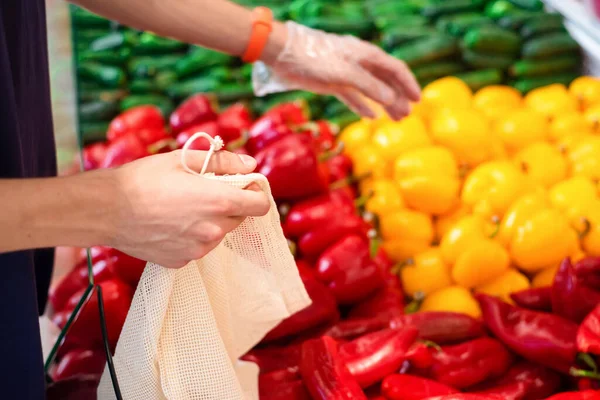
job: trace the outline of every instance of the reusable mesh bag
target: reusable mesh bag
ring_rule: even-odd
[[[260,341],[265,334],[284,319],[310,305],[311,301],[304,287],[282,231],[279,216],[266,178],[259,174],[220,176],[204,173],[212,150],[218,150],[222,145],[218,138],[211,139],[211,148],[201,173],[205,178],[214,179],[243,189],[255,181],[270,198],[271,206],[269,213],[262,217],[249,217],[237,228],[228,234],[220,244],[202,259],[192,261],[180,269],[168,269],[152,263],[148,263],[139,283],[113,358],[123,400],[219,400],[258,399],[258,366],[238,359]],[[98,399],[116,399],[108,369],[106,367],[98,389]],[[190,138],[184,149],[182,159],[189,144],[199,136],[209,137],[199,133]]]

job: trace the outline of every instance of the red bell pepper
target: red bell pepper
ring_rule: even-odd
[[[282,225],[286,237],[296,239],[311,231],[321,229],[330,222],[333,218],[342,219],[348,215],[356,212],[353,202],[344,195],[337,191],[333,191],[323,195],[296,203],[289,210]]]
[[[204,94],[197,94],[190,97],[180,104],[170,116],[169,121],[172,132],[176,134],[193,126],[202,123],[210,121],[215,121],[217,118],[217,114],[214,109],[211,98]]]
[[[595,354],[596,355],[600,355],[600,303],[595,309],[591,311],[581,324],[578,329],[576,340],[577,345],[577,349],[579,352]]]
[[[72,270],[57,284],[51,287],[50,289],[48,298],[55,312],[62,311],[73,294],[86,287],[87,283],[86,275],[82,280],[82,271],[87,275],[87,268],[85,264],[77,266]]]
[[[295,126],[304,124],[309,121],[309,111],[308,104],[304,101],[295,101],[293,102],[281,103],[268,110],[263,116],[276,119],[281,123],[286,125]]]
[[[528,360],[547,366],[560,372],[567,373],[575,360],[576,352],[575,340],[578,328],[576,324],[557,315],[518,308],[491,296],[479,294],[476,297],[481,308],[484,322],[497,338],[513,351]]]
[[[283,347],[270,347],[254,349],[250,350],[247,354],[240,358],[243,360],[252,362],[258,365],[260,370],[261,374],[293,368],[299,365],[301,350],[301,344],[296,344]]]
[[[101,375],[81,375],[76,377],[54,382],[48,383],[46,389],[46,400],[93,400],[97,398],[97,390]]]
[[[110,142],[114,141],[130,133],[134,133],[143,129],[154,129],[159,130],[164,128],[165,122],[163,115],[158,107],[151,105],[143,105],[128,109],[113,119],[110,124],[107,133],[107,140]]]
[[[100,165],[105,156],[107,149],[107,145],[104,143],[95,143],[85,147],[82,153],[83,163],[83,167],[85,171],[97,169]]]
[[[571,262],[570,258],[566,258],[562,263],[554,278],[552,289],[552,309],[554,313],[561,316],[572,320],[578,323],[582,321],[593,308],[600,303],[600,291],[595,290],[587,285],[583,280],[577,277]]]
[[[339,154],[332,157],[325,162],[329,171],[330,179],[330,183],[336,182],[340,182],[345,179],[347,179],[352,173],[353,165],[352,161],[350,157],[344,154]]]
[[[351,340],[366,334],[382,330],[387,328],[389,323],[386,319],[374,317],[376,318],[355,319],[340,321],[334,325],[325,330],[322,334],[333,338],[337,340]]]
[[[254,155],[266,148],[270,145],[275,143],[283,138],[294,135],[293,130],[288,126],[282,123],[278,120],[264,115],[252,124],[248,132],[248,138],[245,147],[249,154]]]
[[[340,345],[339,351],[339,355],[352,375],[361,387],[366,388],[382,380],[382,379],[400,369],[406,358],[408,350],[414,342],[418,333],[415,328],[408,328],[402,331],[388,329],[371,333],[358,338],[350,342]]]
[[[106,356],[103,350],[99,349],[90,350],[82,349],[77,349],[69,352],[61,358],[52,374],[52,378],[56,381],[67,379],[79,375],[99,375],[103,372],[106,361]]]
[[[458,390],[444,384],[425,378],[411,375],[401,374],[392,374],[384,379],[382,385],[382,391],[387,400],[420,400],[428,397],[448,395],[458,393]]]
[[[280,200],[296,199],[325,193],[328,189],[328,173],[324,164],[320,163],[314,145],[308,136],[294,134],[282,138],[257,153],[255,157],[258,165],[257,171],[268,177],[273,197]]]
[[[245,104],[241,103],[236,103],[225,110],[219,115],[217,121],[220,134],[225,143],[240,139],[243,135],[246,132],[250,129],[252,122],[251,112]]]
[[[546,400],[600,400],[600,391],[594,390],[584,390],[586,391],[570,392],[566,392],[555,395],[547,398]]]
[[[332,149],[335,142],[335,136],[334,130],[332,126],[328,121],[324,120],[319,120],[314,122],[316,126],[316,130],[314,133],[315,140],[318,146],[321,151],[327,151]]]
[[[181,149],[185,144],[195,133],[200,132],[204,132],[213,138],[219,134],[218,125],[216,121],[210,121],[191,126],[177,134],[176,138],[177,146]],[[205,138],[199,137],[190,145],[189,149],[194,150],[201,150],[205,151],[209,150],[210,146],[210,142]]]
[[[455,393],[457,394],[444,395],[440,396],[428,397],[422,400],[504,400],[502,397],[491,395],[474,394],[468,393]]]
[[[298,248],[303,256],[311,260],[318,257],[329,247],[342,238],[349,235],[358,235],[364,238],[366,244],[368,240],[367,235],[370,226],[357,215],[351,214],[337,216],[331,217],[327,223],[319,228],[308,232],[301,236],[298,242]]]
[[[370,250],[367,242],[361,237],[354,235],[349,235],[335,243],[324,252],[316,263],[316,277],[327,285],[340,304],[354,304],[367,297],[383,284],[383,278],[380,270],[370,257]]]
[[[392,319],[389,326],[395,329],[403,329],[408,326],[415,326],[419,331],[419,338],[431,341],[438,344],[444,344],[455,343],[484,336],[485,332],[483,325],[480,321],[473,318],[465,314],[450,312],[420,312],[418,313],[408,314]]]
[[[115,348],[118,339],[129,309],[133,295],[133,290],[126,284],[118,280],[113,279],[98,283],[102,290],[108,336],[108,340],[111,350]],[[91,296],[82,308],[73,323],[67,335],[67,341],[72,339],[86,347],[95,347],[102,346],[102,339],[97,294],[93,291]],[[79,301],[84,293],[83,290],[74,294],[69,301],[67,305],[66,310],[72,311]]]
[[[479,394],[491,394],[500,396],[506,400],[532,400],[543,399],[551,395],[557,391],[561,384],[561,378],[559,374],[545,367],[527,362],[520,362],[512,367],[505,375],[497,380],[485,383],[474,391]]]
[[[501,342],[491,338],[483,337],[455,345],[443,346],[441,350],[434,349],[432,353],[434,360],[428,374],[438,382],[460,389],[468,388],[490,379],[497,378],[503,375],[509,369],[514,359]]]
[[[600,290],[600,257],[585,257],[573,265],[573,268],[576,276],[584,282],[588,286],[597,290]]]
[[[312,301],[311,305],[287,318],[268,333],[262,340],[263,343],[271,342],[280,339],[290,337],[319,326],[339,319],[339,314],[335,298],[325,286],[315,279],[309,276],[303,276],[303,282],[306,290]]]
[[[267,387],[259,386],[259,400],[311,400],[311,397],[302,381],[298,379],[299,380],[278,382]]]
[[[527,289],[516,292],[510,294],[511,299],[520,307],[535,310],[548,312],[552,311],[552,287],[542,287],[540,288],[535,288]]]
[[[320,338],[306,341],[302,346],[302,354],[300,364],[300,372],[307,388],[314,400],[366,400],[366,397],[359,385],[352,376],[339,355],[336,341],[329,337],[325,336]]]
[[[135,258],[115,249],[111,249],[111,263],[109,263],[109,267],[114,275],[124,282],[130,285],[134,288],[136,287],[146,266],[146,261]]]
[[[100,168],[108,168],[117,167],[132,161],[145,157],[149,154],[147,146],[142,142],[140,138],[133,134],[127,134],[119,137],[110,143],[106,152],[104,158],[100,164]]]
[[[372,295],[352,308],[348,315],[351,319],[378,318],[388,321],[396,317],[404,315],[404,298],[402,292],[396,287],[390,286],[389,281],[385,280],[383,288],[377,291]],[[384,273],[384,279],[386,278]]]

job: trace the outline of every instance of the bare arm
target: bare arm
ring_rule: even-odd
[[[237,56],[241,56],[246,49],[250,36],[252,19],[250,10],[226,0],[70,0],[74,3],[88,9],[93,12],[108,18],[136,28],[151,31],[157,34],[177,39],[185,42],[199,45]],[[286,38],[286,29],[281,23],[276,23],[263,52],[262,59],[269,63],[275,59],[285,44]]]

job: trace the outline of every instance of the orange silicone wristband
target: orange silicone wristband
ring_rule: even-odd
[[[248,45],[246,50],[242,57],[243,62],[252,63],[259,59],[266,44],[272,28],[273,16],[272,12],[269,8],[263,7],[258,7],[253,10],[253,18],[252,29]]]

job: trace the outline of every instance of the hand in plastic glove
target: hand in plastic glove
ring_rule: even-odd
[[[201,258],[219,244],[226,234],[236,228],[247,216],[261,216],[266,214],[271,206],[269,200],[255,183],[244,189],[235,188],[223,183],[193,175],[184,171],[180,163],[180,150],[170,153],[144,158],[112,171],[118,180],[120,211],[113,230],[116,234],[109,245],[138,258],[151,261],[166,267],[182,267],[191,260]],[[253,157],[222,151],[212,155],[207,171],[219,174],[244,174],[252,172],[257,165]],[[200,172],[207,152],[190,150],[186,155],[189,168]]]
[[[382,105],[390,117],[399,119],[409,114],[410,110],[409,101],[418,101],[420,97],[419,85],[405,63],[389,55],[374,45],[351,36],[341,36],[327,33],[302,26],[292,22],[286,22],[287,38],[284,48],[268,67],[264,62],[256,62],[253,72],[253,82],[255,93],[260,96],[271,93],[289,90],[302,89],[318,93],[335,95],[349,106],[353,111],[366,117],[375,118],[375,114],[364,97],[369,98]]]

